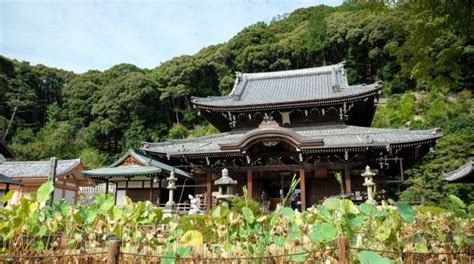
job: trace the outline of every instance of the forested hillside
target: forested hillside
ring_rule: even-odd
[[[219,95],[229,93],[234,81],[234,72],[256,72],[302,68],[346,61],[350,83],[368,83],[382,79],[387,105],[379,105],[373,126],[382,127],[405,127],[424,128],[441,127],[445,134],[435,151],[427,156],[414,168],[407,172],[410,179],[401,197],[408,200],[442,201],[448,193],[454,193],[469,202],[474,200],[474,187],[465,185],[446,185],[441,178],[441,173],[454,169],[474,156],[474,126],[472,90],[474,86],[474,55],[472,1],[425,1],[388,7],[378,4],[345,4],[338,7],[319,6],[297,10],[290,14],[276,17],[271,23],[258,23],[245,28],[228,42],[204,48],[195,55],[176,57],[152,69],[141,69],[131,64],[120,64],[102,72],[94,71],[78,74],[40,65],[35,66],[0,56],[0,135],[6,134],[9,121],[14,115],[12,124],[5,138],[15,152],[18,159],[44,159],[54,156],[65,158],[81,157],[88,168],[106,164],[131,147],[139,147],[141,142],[204,135],[217,131],[203,121],[190,104],[190,96]]]

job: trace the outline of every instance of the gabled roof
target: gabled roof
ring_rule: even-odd
[[[290,105],[299,105],[303,106],[306,104],[318,105],[331,104],[337,102],[360,100],[369,96],[379,93],[381,86],[380,82],[368,85],[362,84],[349,86],[343,63],[338,64],[314,68],[273,72],[253,73],[237,73],[235,84],[233,89],[229,95],[225,96],[210,97],[204,98],[195,97],[191,100],[197,108],[219,110],[234,110],[246,108],[258,109],[263,108],[277,108]]]
[[[48,177],[50,168],[50,160],[44,161],[9,161],[0,163],[0,173],[1,173],[9,177],[16,178],[39,177]],[[72,159],[70,160],[58,160],[57,169],[57,176],[63,175],[73,171],[77,167],[81,165],[80,159]]]
[[[423,130],[399,129],[373,128],[343,125],[331,125],[304,127],[285,128],[285,131],[292,131],[292,133],[287,132],[288,137],[292,134],[300,136],[296,141],[319,142],[322,140],[322,144],[314,144],[308,148],[301,149],[304,152],[323,152],[329,149],[380,148],[385,148],[388,146],[397,146],[401,147],[409,145],[416,145],[435,140],[441,137],[442,133],[439,129]],[[146,152],[165,155],[169,157],[176,156],[210,155],[232,155],[226,150],[226,146],[232,145],[236,146],[241,142],[245,142],[245,137],[251,137],[263,128],[257,128],[252,130],[236,131],[227,132],[204,137],[169,141],[157,143],[145,143],[142,148]],[[265,133],[271,133],[272,129],[266,129]]]
[[[115,162],[108,167],[89,170],[83,171],[83,174],[95,178],[107,178],[116,177],[141,176],[154,175],[162,172],[163,170],[168,172],[168,173],[174,170],[176,176],[179,177],[190,178],[189,174],[181,169],[175,168],[167,164],[155,160],[150,157],[142,151],[137,149],[130,149],[128,152]],[[131,157],[141,165],[121,165],[130,157]]]
[[[446,181],[451,182],[474,182],[473,176],[474,174],[474,160],[470,160],[470,161],[455,170],[448,173],[444,173],[443,176]]]
[[[19,185],[21,184],[17,181],[2,174],[0,174],[0,183],[5,184]]]

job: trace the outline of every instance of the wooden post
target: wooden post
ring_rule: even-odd
[[[118,186],[119,182],[116,182],[115,184],[116,188],[115,186],[114,201],[114,205],[117,205],[117,196]]]
[[[206,186],[207,196],[207,211],[209,211],[211,210],[212,202],[212,176],[211,172],[207,172]]]
[[[345,166],[344,171],[345,187],[345,192],[348,193],[346,194],[351,193],[351,181],[350,168],[347,166]]]
[[[247,170],[247,185],[248,199],[252,199],[253,197],[253,176],[251,167],[248,167]]]
[[[301,198],[301,211],[305,210],[306,208],[306,190],[305,175],[305,171],[304,169],[300,169],[299,172],[300,176],[300,180]]]
[[[336,247],[338,259],[338,263],[341,264],[348,264],[350,263],[349,252],[349,247],[348,238],[344,236],[343,236],[336,238]]]
[[[152,199],[153,201],[153,178],[154,177],[150,176],[150,187],[149,196],[149,200],[152,204],[153,203]]]
[[[106,179],[106,194],[110,193],[109,192],[109,181],[110,180]]]
[[[109,240],[108,249],[107,264],[118,264],[119,262],[120,250],[121,242],[120,240],[112,239],[113,240]]]
[[[56,157],[52,157],[50,160],[49,176],[48,180],[51,180],[53,184],[53,191],[50,196],[50,199],[49,204],[52,205],[53,203],[55,190],[56,188],[55,183],[56,179],[57,167],[58,161]]]

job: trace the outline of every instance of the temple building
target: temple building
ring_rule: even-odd
[[[152,201],[158,205],[164,205],[168,200],[168,193],[166,189],[167,182],[166,181],[167,175],[169,175],[173,170],[180,184],[190,178],[188,173],[180,169],[172,167],[162,162],[153,159],[145,153],[136,149],[131,149],[124,155],[114,163],[107,167],[84,171],[82,172],[85,176],[94,180],[100,183],[105,183],[105,192],[109,193],[109,184],[114,184],[114,189],[115,201],[117,205],[123,204],[125,195],[133,201],[143,201],[147,200]],[[188,194],[188,189],[185,194]]]
[[[44,161],[0,161],[0,175],[7,176],[3,179],[10,179],[14,181],[9,183],[8,187],[4,181],[5,189],[10,189],[15,191],[15,199],[17,199],[23,194],[37,191],[37,189],[51,177],[51,161],[48,160]],[[89,180],[84,178],[81,172],[83,169],[83,165],[80,159],[73,159],[69,160],[57,160],[55,188],[53,199],[56,201],[63,199],[70,204],[75,204],[78,199],[79,186],[89,186],[90,184]],[[0,181],[0,190],[2,185]]]
[[[217,189],[213,182],[221,177],[222,168],[228,169],[230,177],[237,181],[236,191],[241,193],[244,186],[248,189],[248,196],[259,201],[264,193],[273,208],[286,195],[292,178],[296,176],[300,180],[297,190],[300,195],[302,210],[330,196],[341,195],[341,185],[335,176],[342,175],[342,191],[347,195],[354,197],[364,192],[362,173],[367,164],[378,174],[374,178],[378,190],[382,190],[387,182],[402,182],[404,170],[430,151],[442,134],[439,129],[423,130],[376,128],[370,127],[373,119],[383,83],[349,85],[343,62],[335,65],[306,69],[259,73],[237,73],[234,86],[229,95],[203,98],[193,97],[192,102],[199,113],[222,132],[209,136],[156,143],[144,143],[141,149],[155,160],[189,172],[194,177],[194,194],[203,194],[208,209],[216,202],[210,197]]]

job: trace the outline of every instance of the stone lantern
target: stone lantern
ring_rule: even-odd
[[[231,200],[234,196],[233,191],[233,186],[237,184],[237,181],[229,177],[228,171],[225,167],[222,171],[222,177],[213,182],[213,183],[219,187],[219,194],[217,195],[217,199],[222,202],[222,206],[229,208]]]
[[[366,186],[367,188],[367,199],[366,203],[372,204],[376,204],[376,201],[374,200],[375,184],[373,181],[373,178],[376,174],[371,171],[369,166],[367,165],[365,169],[365,172],[360,175],[364,178],[364,181],[363,186]]]
[[[177,178],[175,178],[175,176],[174,169],[170,172],[170,176],[167,179],[168,184],[166,188],[169,190],[169,198],[165,206],[165,211],[168,213],[172,213],[176,211],[176,204],[174,201],[174,191],[176,188],[176,182]]]

